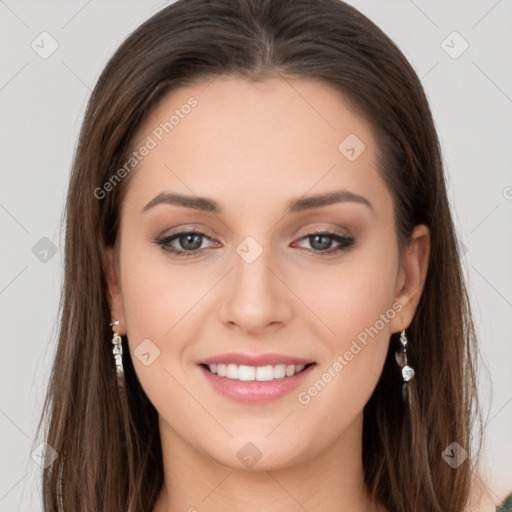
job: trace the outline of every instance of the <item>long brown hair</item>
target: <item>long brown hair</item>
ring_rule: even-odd
[[[393,195],[397,238],[400,251],[406,246],[414,226],[425,223],[431,231],[431,253],[423,294],[408,332],[410,364],[417,370],[411,386],[411,405],[403,407],[394,353],[398,334],[392,335],[388,357],[378,384],[364,410],[363,457],[366,484],[372,496],[391,511],[441,512],[466,510],[470,492],[471,476],[481,445],[473,439],[475,420],[479,419],[476,389],[476,338],[447,196],[441,153],[429,105],[419,79],[397,46],[371,21],[354,8],[338,0],[179,0],[158,12],[132,33],[113,55],[101,75],[89,101],[74,160],[66,206],[65,272],[62,293],[59,339],[39,428],[47,417],[45,439],[59,456],[41,475],[44,511],[146,512],[152,509],[163,483],[163,465],[156,411],[138,382],[124,337],[125,391],[118,393],[112,351],[109,309],[103,251],[116,243],[120,207],[131,173],[100,199],[96,193],[126,162],[136,131],[162,97],[177,87],[218,76],[236,75],[251,81],[285,75],[319,79],[337,88],[373,128],[380,152],[379,171]],[[455,470],[442,457],[443,451],[455,441],[471,456]]]

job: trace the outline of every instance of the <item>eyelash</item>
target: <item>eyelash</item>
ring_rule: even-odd
[[[188,235],[198,235],[210,241],[213,239],[202,232],[196,231],[181,231],[170,236],[166,236],[153,241],[157,244],[165,251],[179,257],[188,257],[197,256],[205,250],[204,248],[192,251],[185,251],[172,247],[170,243],[181,236]],[[316,255],[327,255],[349,250],[355,243],[355,238],[339,235],[335,233],[324,231],[310,233],[300,238],[300,240],[315,236],[326,236],[331,238],[340,244],[338,247],[322,251],[318,251],[313,249],[310,250]]]

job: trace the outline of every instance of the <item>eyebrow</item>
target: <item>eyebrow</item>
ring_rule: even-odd
[[[352,202],[363,204],[373,211],[374,209],[372,203],[364,197],[344,189],[291,200],[287,205],[286,212],[293,213],[301,212],[307,210],[326,206],[337,203]],[[210,213],[218,214],[222,214],[222,209],[219,203],[212,199],[206,197],[190,196],[176,193],[162,192],[150,201],[142,210],[144,212],[160,204],[164,204],[175,205],[198,210]]]

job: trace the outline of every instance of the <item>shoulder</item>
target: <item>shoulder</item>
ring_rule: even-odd
[[[471,489],[469,497],[467,510],[481,512],[512,512],[512,493],[508,484],[494,479],[489,476],[489,469],[485,470],[480,467],[473,472],[473,477],[471,480]]]
[[[501,504],[496,507],[496,511],[499,512],[512,512],[512,493],[510,493]]]

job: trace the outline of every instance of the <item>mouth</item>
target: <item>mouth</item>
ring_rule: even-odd
[[[212,374],[230,379],[247,382],[255,381],[259,382],[263,382],[282,379],[294,376],[304,371],[317,363],[312,363],[296,365],[292,364],[289,365],[283,364],[259,366],[239,365],[231,363],[227,364],[207,364],[203,363],[199,365]]]
[[[312,375],[316,362],[302,364],[282,364],[259,366],[240,365],[232,363],[225,364],[221,363],[200,363],[198,367],[212,389],[224,397],[237,402],[254,405],[267,403],[285,397],[300,386],[305,384],[306,379]]]

